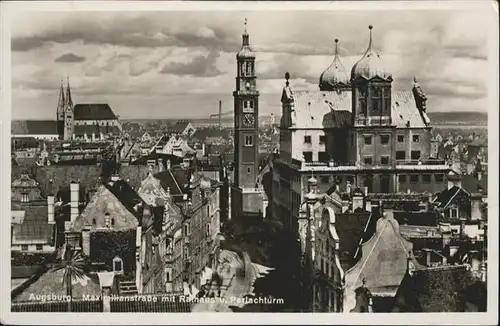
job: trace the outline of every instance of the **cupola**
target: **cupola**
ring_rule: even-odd
[[[372,38],[372,32],[373,26],[371,25],[369,26],[370,34],[369,44],[367,50],[361,59],[352,67],[351,74],[351,81],[361,77],[367,80],[377,77],[385,80],[392,81],[392,75],[385,67],[382,60],[377,52],[374,48]]]
[[[241,50],[237,53],[237,59],[255,59],[255,54],[250,47],[249,42],[249,35],[247,31],[247,21],[245,18],[245,29],[243,34],[242,35],[242,46]]]
[[[342,63],[341,63],[338,51],[338,39],[335,39],[335,53],[333,61],[329,67],[321,74],[319,81],[319,87],[321,91],[330,91],[344,87],[349,86],[350,82],[349,76],[348,72]]]

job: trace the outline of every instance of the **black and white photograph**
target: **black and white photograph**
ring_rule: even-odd
[[[120,324],[286,323],[431,323],[494,325],[498,317],[498,102],[498,3],[486,1],[456,2],[299,2],[178,2],[59,1],[2,3],[2,196],[3,228],[1,267],[2,323],[89,323]]]

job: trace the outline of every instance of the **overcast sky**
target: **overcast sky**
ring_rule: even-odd
[[[74,103],[108,102],[121,118],[148,118],[206,117],[218,111],[218,99],[223,100],[223,110],[232,110],[232,92],[235,86],[236,54],[240,50],[244,18],[248,18],[248,28],[251,46],[257,53],[258,86],[261,93],[261,114],[280,113],[280,95],[286,71],[291,73],[291,86],[296,90],[317,90],[319,75],[333,60],[334,39],[338,37],[342,62],[349,70],[367,49],[369,36],[368,25],[373,24],[374,45],[394,77],[393,88],[400,90],[411,90],[413,76],[417,76],[422,88],[428,94],[428,111],[487,111],[488,45],[488,21],[476,12],[428,11],[363,11],[215,12],[29,12],[12,19],[12,118],[54,119],[60,80],[69,74]]]

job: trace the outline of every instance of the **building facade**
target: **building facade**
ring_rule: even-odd
[[[392,89],[393,76],[384,66],[373,44],[370,25],[370,36],[369,45],[363,57],[352,67],[350,76],[342,64],[337,49],[332,65],[320,76],[319,91],[294,91],[290,85],[290,74],[286,74],[286,84],[281,95],[282,113],[280,128],[280,157],[274,161],[273,176],[273,214],[291,227],[295,228],[300,205],[307,190],[307,181],[313,174],[318,180],[318,187],[327,189],[336,184],[354,187],[367,188],[368,193],[433,192],[439,191],[446,184],[445,175],[450,168],[445,162],[431,159],[430,138],[431,124],[426,112],[426,97],[415,78],[412,91],[397,91]]]

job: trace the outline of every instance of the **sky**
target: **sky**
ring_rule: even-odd
[[[291,75],[290,84],[293,90],[318,90],[319,76],[333,61],[334,39],[338,37],[341,60],[348,72],[367,50],[369,35],[368,25],[373,25],[373,43],[393,78],[393,90],[411,90],[414,75],[428,97],[428,111],[487,111],[488,49],[488,21],[478,12],[441,10],[409,11],[283,11],[117,12],[25,12],[12,19],[11,31],[12,89],[12,119],[54,119],[61,80],[69,76],[74,103],[108,103],[121,118],[205,118],[218,111],[218,101],[223,100],[223,111],[232,111],[236,71],[236,53],[241,49],[241,35],[247,17],[251,48],[255,51],[261,115],[281,112],[280,97],[286,71]]]

